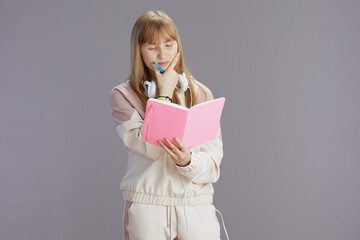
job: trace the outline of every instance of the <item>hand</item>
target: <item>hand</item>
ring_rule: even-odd
[[[178,147],[167,138],[165,139],[166,143],[170,146],[168,147],[160,140],[159,139],[159,143],[163,148],[170,156],[172,159],[178,166],[183,167],[189,165],[191,161],[191,154],[192,154],[189,148],[188,148],[177,138],[175,138],[175,140],[179,146],[180,147]]]
[[[174,69],[177,63],[180,53],[178,52],[175,56],[168,68],[166,70],[162,75],[153,63],[152,67],[153,65],[153,70],[155,73],[158,89],[159,87],[159,95],[162,96],[168,96],[172,98],[173,92],[175,88],[178,83],[178,75],[176,71]]]

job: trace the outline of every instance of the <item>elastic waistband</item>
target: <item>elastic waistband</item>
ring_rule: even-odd
[[[171,206],[194,205],[199,205],[213,203],[213,196],[212,194],[196,196],[187,196],[185,200],[183,196],[177,197],[152,195],[144,193],[127,191],[128,190],[124,190],[122,191],[124,199],[124,200],[132,202],[136,202],[140,203],[156,205]]]

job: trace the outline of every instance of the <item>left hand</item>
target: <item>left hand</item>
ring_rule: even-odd
[[[155,73],[156,79],[156,83],[159,91],[159,95],[162,96],[168,96],[171,98],[173,97],[173,93],[179,81],[178,73],[175,71],[175,67],[179,58],[180,54],[179,52],[178,52],[173,59],[171,63],[168,68],[167,68],[163,74],[161,74],[154,64],[152,64],[154,73]]]
[[[185,146],[178,138],[175,138],[176,143],[180,146],[179,147],[177,146],[167,138],[165,140],[167,144],[170,147],[168,147],[160,140],[159,139],[159,143],[163,148],[170,156],[178,166],[183,167],[189,165],[191,161],[191,153],[190,149]]]

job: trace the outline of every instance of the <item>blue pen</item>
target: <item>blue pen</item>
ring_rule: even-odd
[[[153,61],[154,64],[160,72],[162,75],[164,72],[159,65],[158,65]]]

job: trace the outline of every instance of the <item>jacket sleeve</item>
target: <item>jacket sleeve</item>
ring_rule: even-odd
[[[190,181],[196,184],[200,184],[213,183],[219,179],[220,175],[220,164],[223,157],[223,146],[221,130],[221,126],[219,126],[217,137],[213,140],[206,143],[202,144],[197,147],[196,146],[191,149],[192,154],[190,163],[188,166],[184,167],[177,166],[178,171],[186,178]],[[207,89],[207,101],[213,99],[213,95],[209,89]]]
[[[138,112],[124,96],[121,92],[115,89],[112,89],[109,97],[110,103],[112,110],[112,114],[116,127],[116,129],[126,148],[141,155],[145,157],[153,160],[157,160],[160,156],[164,154],[164,150],[159,146],[154,145],[146,143],[141,140],[142,136],[142,132],[143,126],[144,121]]]
[[[223,144],[221,138],[221,129],[219,126],[218,135],[214,140],[208,142],[201,145],[199,151],[192,151],[192,155],[190,164],[185,167],[181,167],[177,166],[177,168],[182,175],[190,181],[196,184],[200,184],[213,183],[219,179],[220,175],[220,164],[223,157]]]

